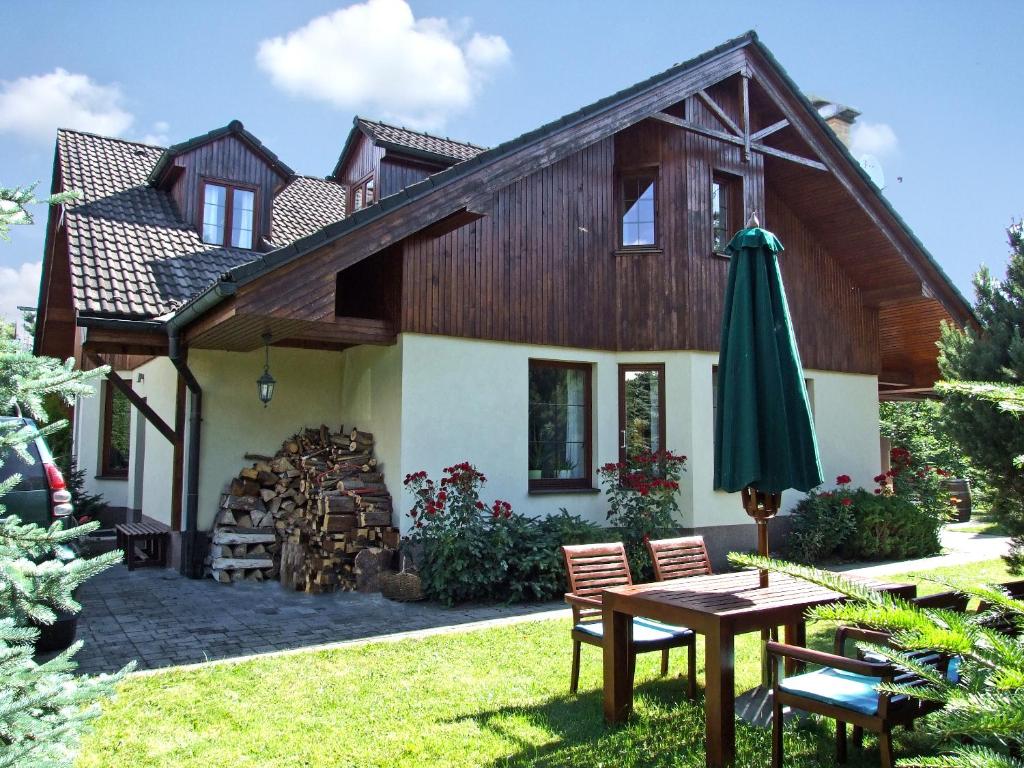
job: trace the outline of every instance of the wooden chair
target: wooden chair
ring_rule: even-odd
[[[1007,615],[998,612],[984,619],[985,626],[1011,636],[1016,636],[1020,634],[1020,627],[1014,620]],[[1017,580],[999,584],[1009,593],[1011,598],[1024,599],[1024,580]],[[981,602],[976,610],[982,614],[993,610],[994,606],[987,602]]]
[[[921,678],[888,662],[879,662],[847,657],[846,640],[856,640],[885,644],[891,639],[887,633],[853,627],[840,627],[836,634],[834,654],[772,642],[766,644],[766,651],[777,661],[773,665],[773,703],[772,768],[783,768],[783,709],[787,706],[836,719],[836,762],[844,763],[847,757],[846,724],[853,724],[855,743],[860,747],[864,729],[877,733],[882,768],[890,768],[894,765],[892,749],[892,728],[898,725],[912,727],[914,720],[940,708],[941,704],[879,692],[875,689],[881,682],[893,682],[915,687],[926,683]],[[801,664],[820,664],[822,669],[785,678],[781,677],[778,660],[788,660]],[[917,656],[917,661],[939,668],[943,674],[950,674],[950,657],[937,653],[922,653]]]
[[[604,648],[601,591],[607,588],[633,584],[624,545],[620,543],[562,546],[570,590],[565,596],[565,600],[572,608],[574,625],[571,632],[573,651],[570,692],[574,694],[578,691],[581,644],[585,643]],[[638,653],[661,651],[661,674],[667,674],[670,648],[688,647],[688,697],[696,698],[695,667],[696,636],[692,630],[638,617],[633,620],[632,644],[630,651],[630,676],[635,668],[635,658]]]
[[[659,581],[712,574],[712,567],[702,535],[654,540],[649,540],[646,545],[653,563],[655,580]]]

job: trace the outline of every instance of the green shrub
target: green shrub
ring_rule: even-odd
[[[622,462],[604,464],[597,472],[608,499],[609,509],[607,516],[609,523],[620,531],[625,544],[634,580],[639,582],[650,581],[653,576],[653,566],[644,543],[650,538],[675,535],[678,527],[672,516],[678,511],[677,493],[680,477],[685,468],[686,457],[666,451],[654,452],[644,451]]]
[[[566,591],[564,567],[560,547],[564,544],[588,543],[600,539],[602,528],[564,510],[549,518],[531,518],[515,513],[508,502],[497,500],[487,506],[479,496],[487,478],[467,461],[447,468],[438,484],[421,471],[406,477],[405,484],[417,499],[409,515],[414,520],[411,542],[421,548],[419,572],[426,597],[448,605],[469,601],[515,602],[553,599]]]
[[[941,549],[939,533],[950,508],[949,497],[941,490],[941,474],[930,467],[913,471],[910,453],[902,449],[893,449],[891,470],[874,478],[879,487],[870,492],[862,488],[850,489],[850,476],[842,475],[837,478],[838,487],[835,491],[811,492],[798,505],[791,517],[788,555],[799,562],[812,563],[835,557],[858,560],[882,560],[921,557],[937,554]]]
[[[939,553],[941,548],[938,533],[942,523],[906,497],[896,495],[874,494],[859,488],[853,495],[853,502],[850,508],[853,514],[853,531],[838,547],[838,553],[843,559],[864,560],[883,560],[922,557]]]
[[[800,501],[791,516],[791,525],[787,540],[789,556],[796,561],[806,563],[818,562],[832,556],[854,531],[855,525],[854,513],[851,508],[853,493],[845,486],[835,492],[822,492],[812,491]]]

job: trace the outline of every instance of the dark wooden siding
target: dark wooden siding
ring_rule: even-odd
[[[877,315],[861,306],[855,289],[838,265],[779,200],[766,201],[763,160],[757,153],[744,163],[740,147],[648,120],[534,173],[494,194],[485,218],[438,238],[413,237],[405,243],[402,330],[406,331],[549,345],[628,350],[717,349],[728,260],[711,254],[710,178],[716,169],[742,178],[745,219],[751,208],[758,210],[767,226],[776,228],[787,249],[783,262],[799,342],[806,367],[845,371],[878,372]],[[616,169],[654,165],[658,166],[658,253],[617,253]],[[720,129],[717,119],[694,99],[686,104],[689,119]],[[713,95],[730,112],[730,91],[725,87]]]
[[[371,172],[377,172],[381,158],[384,154],[383,150],[375,146],[364,134],[360,133],[357,139],[357,143],[338,177],[338,181],[343,184],[352,184],[358,182]]]
[[[201,185],[204,178],[214,180],[231,181],[258,187],[258,215],[257,227],[260,235],[265,236],[269,234],[273,195],[284,179],[263,160],[241,141],[233,136],[227,136],[203,145],[176,158],[174,164],[183,170],[170,191],[184,219],[198,228],[201,218]]]
[[[378,188],[380,197],[385,197],[398,192],[405,187],[424,179],[429,175],[443,169],[443,167],[430,167],[418,164],[404,162],[398,159],[393,159],[389,156],[385,156],[379,163],[379,173]]]

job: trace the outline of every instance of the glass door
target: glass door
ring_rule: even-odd
[[[619,429],[620,461],[627,461],[644,452],[657,452],[665,449],[664,364],[659,364],[639,365],[619,365]]]

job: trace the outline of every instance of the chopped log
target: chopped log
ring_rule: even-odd
[[[243,469],[239,472],[240,477],[244,479],[257,480],[259,474],[257,470],[251,467]]]
[[[264,527],[256,528],[246,528],[236,529],[223,527],[215,530],[211,540],[215,544],[249,544],[272,543],[277,539],[273,529]]]
[[[321,530],[330,533],[348,532],[356,528],[357,523],[357,519],[356,515],[339,514],[333,514],[324,516]]]
[[[359,512],[359,525],[363,527],[370,526],[391,526],[392,515],[390,510],[362,509]]]
[[[256,509],[261,511],[265,510],[265,505],[262,499],[258,496],[240,496],[228,495],[222,503],[222,508],[234,510],[249,511]]]
[[[221,558],[214,558],[211,565],[212,569],[226,570],[230,570],[254,568],[265,568],[273,566],[272,558],[265,554],[241,557]]]

